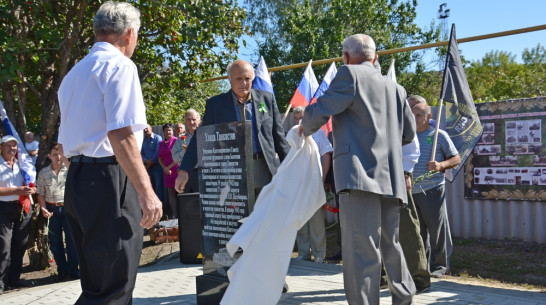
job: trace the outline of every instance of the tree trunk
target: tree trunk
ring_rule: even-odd
[[[27,247],[31,270],[42,270],[50,266],[50,261],[49,246],[46,224],[46,219],[41,215],[40,206],[35,200],[35,204],[33,207],[33,212],[28,242]]]

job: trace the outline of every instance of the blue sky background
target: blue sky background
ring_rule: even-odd
[[[448,19],[448,33],[452,23],[455,23],[457,38],[462,38],[493,33],[546,24],[546,0],[520,0],[516,1],[502,0],[421,0],[418,1],[416,23],[423,28],[429,28],[432,21],[439,23],[437,17],[439,6],[445,2],[451,13]],[[468,60],[480,60],[488,52],[492,50],[508,51],[516,55],[516,60],[521,63],[521,54],[525,48],[533,48],[539,43],[546,48],[546,30],[528,33],[513,35],[472,42],[463,43],[459,45],[460,53]],[[239,57],[257,65],[258,58],[255,54],[257,46],[253,38],[246,37],[247,47],[240,49]]]

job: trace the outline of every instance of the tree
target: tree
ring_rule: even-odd
[[[245,0],[248,11],[247,22],[257,41],[260,55],[264,56],[269,67],[304,62],[313,59],[323,59],[341,56],[342,41],[347,36],[357,33],[368,33],[374,40],[379,51],[434,41],[440,32],[436,30],[423,31],[413,23],[416,15],[415,8],[418,1],[374,0]],[[301,76],[302,68],[286,71],[276,72],[271,76],[279,105],[287,105]],[[419,52],[395,54],[397,72],[403,71],[411,62],[419,58]],[[325,73],[327,66],[314,66],[315,73],[320,76]],[[383,67],[387,68],[392,56],[385,56],[379,59]]]
[[[513,98],[523,98],[537,96],[542,96],[546,94],[546,54],[545,49],[538,44],[537,47],[530,49],[525,49],[522,54],[523,64],[517,63],[513,54],[503,51],[491,51],[487,53],[482,60],[472,62],[466,70],[469,83],[473,96],[476,101],[492,101]]]
[[[63,78],[75,63],[86,55],[94,42],[92,30],[92,18],[103,1],[0,0],[0,89],[0,97],[4,102],[8,114],[20,135],[29,127],[41,134],[40,151],[44,152],[57,138],[60,114],[57,99],[57,91]],[[246,13],[232,0],[185,0],[181,1],[167,0],[131,1],[141,12],[141,28],[139,32],[139,44],[132,59],[137,64],[144,91],[144,97],[149,110],[163,111],[162,102],[175,106],[181,97],[195,98],[196,104],[205,99],[196,93],[211,89],[216,85],[198,86],[198,80],[218,74],[236,54],[239,37],[247,31],[242,23]],[[42,240],[31,252],[31,263],[37,268],[43,267],[47,261]],[[37,164],[38,169],[43,166],[46,158],[44,153],[40,153]],[[44,236],[42,231],[37,236]],[[43,229],[43,223],[38,226]]]

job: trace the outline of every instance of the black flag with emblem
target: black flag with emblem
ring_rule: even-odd
[[[465,162],[479,140],[483,129],[476,110],[462,63],[459,52],[455,34],[455,25],[452,26],[442,85],[442,89],[440,99],[445,101],[445,130],[449,135],[452,141],[459,152],[461,162],[458,166],[446,171],[446,179],[452,182],[459,171],[463,167]]]

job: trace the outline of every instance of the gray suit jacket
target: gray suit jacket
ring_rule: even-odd
[[[364,62],[358,65],[347,65],[340,68],[325,94],[314,104],[307,106],[303,120],[304,134],[307,136],[312,134],[325,123],[332,114],[334,152],[333,157],[333,166],[337,191],[353,189],[394,197],[407,203],[407,197],[403,172],[401,145],[411,142],[416,132],[415,119],[407,102],[405,89],[383,75],[369,62]]]

